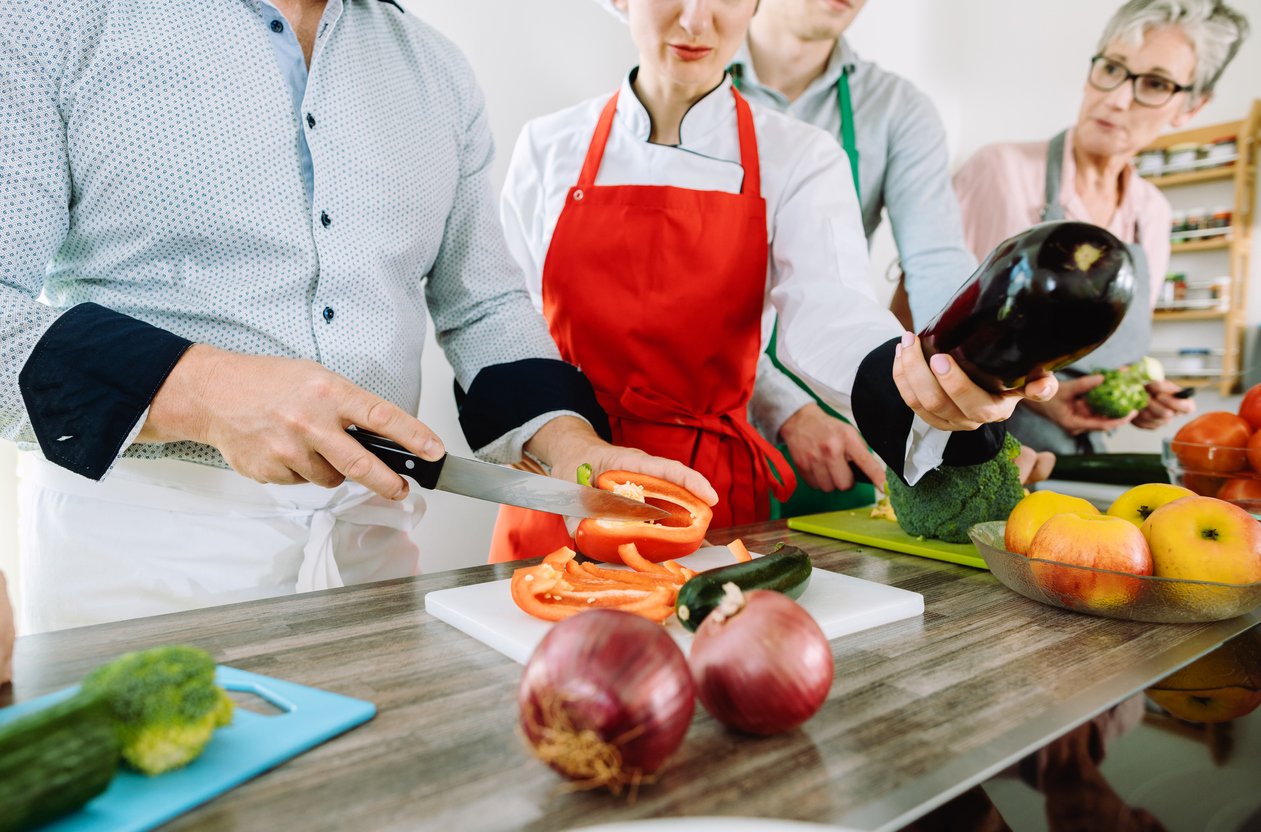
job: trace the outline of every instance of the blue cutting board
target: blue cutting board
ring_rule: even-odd
[[[121,766],[107,790],[76,812],[40,828],[60,832],[138,832],[153,828],[225,792],[299,754],[372,718],[377,710],[372,703],[220,665],[216,679],[226,690],[253,693],[282,711],[275,715],[264,715],[237,707],[231,725],[219,729],[200,757],[182,769],[150,778]],[[0,725],[73,695],[77,686],[0,710]]]

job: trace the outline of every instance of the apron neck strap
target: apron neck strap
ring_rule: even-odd
[[[749,105],[733,85],[732,90],[735,106],[742,167],[744,172],[742,195],[761,197],[759,155],[752,115]],[[616,112],[620,91],[612,96],[603,108],[590,144],[577,184],[578,188],[590,188],[594,185]]]
[[[862,200],[861,189],[859,181],[859,152],[856,144],[851,94],[849,80],[850,67],[846,66],[836,84],[838,108],[840,115],[841,139],[843,147],[848,157],[854,186],[860,205]]]
[[[616,113],[619,92],[614,93],[603,109],[587,152],[577,185],[580,188],[589,188],[594,186],[596,175],[600,167],[607,140],[610,133],[614,117]]]

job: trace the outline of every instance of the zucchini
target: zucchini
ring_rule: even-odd
[[[723,585],[733,583],[743,592],[758,589],[777,591],[795,599],[800,597],[809,583],[813,567],[807,554],[798,547],[780,545],[773,553],[745,562],[704,571],[689,579],[678,592],[675,613],[686,630],[695,631],[703,620],[716,608],[725,595]]]
[[[1137,485],[1149,483],[1169,483],[1169,476],[1159,454],[1127,453],[1105,453],[1080,455],[1058,455],[1051,475],[1051,479],[1121,485]]]
[[[11,832],[35,827],[78,809],[106,789],[114,775],[119,761],[120,747],[109,706],[99,697],[80,694],[0,726],[0,827],[0,832]]]

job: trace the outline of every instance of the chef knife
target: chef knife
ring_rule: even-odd
[[[669,516],[665,510],[608,491],[497,465],[446,454],[437,461],[426,461],[394,441],[352,425],[346,431],[397,473],[413,480],[423,488],[450,492],[498,503],[574,517],[600,517],[619,520],[657,520]]]

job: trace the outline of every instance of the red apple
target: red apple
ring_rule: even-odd
[[[1142,531],[1132,523],[1117,516],[1101,515],[1058,514],[1048,519],[1035,534],[1028,553],[1029,558],[1072,565],[1068,566],[1031,562],[1033,577],[1038,586],[1051,597],[1067,606],[1086,609],[1116,608],[1131,602],[1143,588],[1138,578],[1113,573],[1124,573],[1137,576],[1152,575],[1153,566],[1152,557]],[[1110,571],[1106,572],[1090,572],[1073,566]]]
[[[1007,551],[1017,554],[1026,555],[1033,538],[1040,527],[1052,516],[1063,513],[1098,514],[1098,509],[1084,499],[1051,491],[1040,490],[1031,493],[1022,499],[1014,508],[1007,519],[1004,531],[1004,546]]]
[[[1220,499],[1193,495],[1170,502],[1155,510],[1143,525],[1143,533],[1150,545],[1155,575],[1168,578],[1236,584],[1246,584],[1261,581],[1261,524],[1242,508]]]

